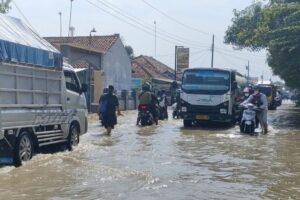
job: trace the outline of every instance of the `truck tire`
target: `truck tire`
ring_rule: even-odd
[[[19,166],[22,165],[23,162],[29,161],[32,157],[34,152],[34,148],[32,138],[30,134],[26,131],[25,131],[21,133],[17,139],[15,148],[14,157],[14,162],[15,166]]]
[[[192,125],[192,120],[183,120],[184,127],[191,127]]]
[[[79,143],[79,128],[76,124],[72,124],[69,131],[68,141],[67,146],[69,151],[72,151],[74,146],[77,146]]]

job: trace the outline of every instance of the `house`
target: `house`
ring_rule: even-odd
[[[161,79],[165,79],[174,80],[175,74],[175,70],[174,70],[168,66],[157,60],[152,57],[148,56],[140,55],[140,56],[133,58],[131,62],[132,64],[132,77],[135,78],[140,78],[145,80],[150,79],[156,78]]]
[[[174,81],[175,75],[175,70],[166,65],[152,57],[148,56],[141,55],[137,57],[136,57],[131,60],[132,66],[132,76],[133,80],[138,79],[140,79],[144,81],[150,81],[154,87],[154,90],[164,90],[169,91],[171,85]],[[177,80],[181,79],[180,78],[177,74]]]
[[[118,33],[113,35],[101,36],[87,36],[65,37],[46,37],[44,38],[62,52],[64,57],[66,57],[71,65],[79,71],[81,79],[90,85],[90,91],[87,95],[88,102],[90,109],[92,105],[97,106],[100,95],[101,96],[103,89],[109,85],[113,85],[119,95],[123,91],[129,91],[131,88],[131,64],[130,59]]]

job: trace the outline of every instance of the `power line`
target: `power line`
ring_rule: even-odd
[[[157,8],[152,5],[146,1],[144,0],[140,0],[144,3],[150,7],[155,10],[159,13],[167,18],[172,21],[186,28],[197,32],[202,34],[209,35],[213,35],[210,33],[208,33],[191,26],[186,24],[187,23],[184,23],[169,15]]]
[[[97,0],[98,2],[107,7],[111,9],[130,20],[134,21],[140,25],[143,26],[147,26],[147,28],[152,29],[153,29],[152,24],[149,23],[143,20],[139,19],[135,16],[134,16],[123,9],[122,9],[114,4],[111,3],[106,0]],[[180,42],[187,43],[189,43],[193,45],[200,43],[201,42],[195,41],[193,41],[177,35],[160,28],[160,29],[157,30],[157,32],[168,37],[173,36],[171,37],[177,39],[175,40],[180,40]]]
[[[12,2],[18,11],[22,16],[28,25],[33,31],[37,32],[31,24],[27,18],[18,6],[15,1],[12,1]]]
[[[231,59],[232,58],[239,59],[237,60],[247,61],[248,63],[248,60],[238,58],[234,57],[233,56],[222,52],[218,50],[215,51],[221,55],[224,55],[221,57],[224,58],[226,57],[222,57],[225,56],[227,57],[228,60],[230,56]],[[252,68],[254,67],[250,68],[257,73],[262,73],[256,68]],[[230,64],[234,64],[229,61],[229,60],[226,61],[229,62]],[[245,66],[237,65],[236,64],[234,65],[243,67]]]
[[[219,53],[220,57],[223,58],[223,59],[234,67],[235,66],[239,66],[239,64],[237,64],[234,62],[233,62],[225,56],[223,55],[225,54],[223,54],[218,51],[215,52]]]
[[[227,51],[229,51],[233,53],[239,54],[243,54],[246,52],[243,52],[231,49],[227,49],[219,47],[216,48],[229,52]],[[265,56],[256,55],[250,54],[246,55],[249,56],[251,56],[259,58],[265,58]],[[224,45],[224,43],[218,38],[220,37],[216,37],[216,38],[219,42],[220,44]]]
[[[143,29],[143,30],[148,32],[149,35],[150,33],[152,37],[153,35],[152,30],[153,32],[153,26],[151,25],[146,26],[147,23],[143,22],[140,22],[139,20],[132,16],[126,13],[123,13],[123,10],[117,8],[112,4],[110,2],[110,6],[107,1],[106,3],[100,0],[96,0],[96,1],[104,6],[109,9],[115,12],[119,15],[125,18],[120,18],[120,17],[108,11],[103,9],[103,7],[99,7],[101,6],[95,4],[88,0],[89,4],[93,4],[103,11],[119,19],[128,24],[129,22],[131,25],[132,26],[139,27],[139,29]],[[171,35],[163,33],[164,32],[159,31],[160,37],[157,37],[161,39],[163,38],[163,40],[167,40],[173,44],[177,43],[184,44],[193,48],[203,49],[199,47],[201,46],[197,46],[193,43],[190,43],[182,40],[180,39],[176,36],[175,37]],[[176,42],[174,42],[170,41],[172,40]]]
[[[210,51],[210,49],[208,48],[203,50],[197,51],[190,51],[190,55],[193,54],[198,54],[205,51]],[[171,57],[172,56],[173,58],[174,54],[175,53],[171,53],[169,54],[165,54],[157,55],[157,57]]]
[[[123,22],[139,30],[148,34],[149,35],[153,36],[153,32],[146,29],[126,20],[108,11],[102,7],[101,7],[90,0],[86,0],[87,2],[96,8],[106,13]],[[173,41],[160,35],[156,36],[163,41],[167,42],[173,45],[177,43]],[[196,47],[191,47],[196,49],[200,49],[202,48]]]
[[[207,49],[205,52],[204,50],[202,54],[201,54],[193,60],[189,63],[192,64],[204,57],[209,51]]]

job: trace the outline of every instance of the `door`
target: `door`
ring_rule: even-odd
[[[79,122],[81,131],[79,132],[83,133],[86,128],[85,126],[86,126],[87,109],[85,96],[81,89],[80,83],[78,78],[75,72],[67,70],[65,70],[64,73],[66,85],[66,108],[68,112],[71,121],[75,120]]]

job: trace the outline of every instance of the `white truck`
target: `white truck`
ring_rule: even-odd
[[[8,16],[0,15],[0,164],[12,164],[19,165],[24,161],[30,160],[34,153],[39,151],[40,147],[56,144],[66,144],[70,151],[73,146],[79,144],[79,136],[87,132],[87,107],[84,93],[87,89],[86,84],[81,85],[77,76],[73,68],[68,64],[63,62],[62,54],[58,51],[19,20]]]
[[[183,75],[180,98],[180,105],[185,128],[197,122],[206,122],[210,121],[214,122],[229,123],[233,124],[238,121],[241,115],[241,110],[238,105],[243,101],[243,95],[242,91],[246,85],[246,78],[234,70],[230,70],[211,68],[196,68],[192,69],[188,69],[184,71]]]

